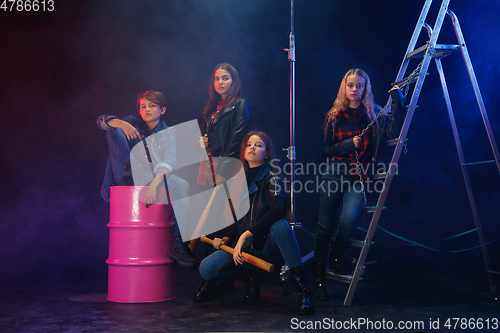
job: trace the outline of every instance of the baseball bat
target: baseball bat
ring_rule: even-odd
[[[273,264],[247,253],[243,253],[243,260],[248,263],[255,266],[268,272],[272,272],[274,270],[274,266]],[[234,249],[230,247],[225,245],[220,245],[220,249],[225,251],[233,255]],[[205,236],[203,236],[199,239],[203,242],[213,245],[213,240]]]

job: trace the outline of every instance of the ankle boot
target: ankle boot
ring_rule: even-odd
[[[345,275],[349,274],[349,272],[345,265],[343,265],[340,261],[344,252],[346,248],[346,247],[337,246],[335,243],[331,245],[328,256],[329,264],[329,269],[335,273],[341,275]]]
[[[202,278],[199,286],[194,295],[193,300],[196,302],[206,302],[212,300],[214,295],[213,292],[213,283],[212,281],[208,281]]]
[[[260,272],[249,270],[246,279],[244,288],[245,290],[244,301],[255,301],[260,299],[260,286],[264,284],[265,280],[264,274]]]
[[[303,266],[298,267],[290,268],[290,274],[296,282],[296,290],[299,294],[298,301],[298,315],[310,315],[314,314],[313,295],[311,289],[307,280],[307,275]]]
[[[321,301],[328,301],[329,299],[326,289],[325,283],[326,277],[325,269],[326,267],[326,262],[320,261],[313,261],[312,266],[313,277],[314,291],[314,297],[319,299]]]

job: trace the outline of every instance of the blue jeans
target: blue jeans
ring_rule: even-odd
[[[337,229],[334,241],[337,246],[341,247],[347,247],[363,208],[364,201],[360,182],[352,182],[352,177],[346,176],[323,176],[324,187],[320,187],[320,205],[319,218],[314,243],[314,253],[313,260],[326,262],[330,242],[332,233],[337,224]]]
[[[116,128],[106,132],[109,154],[107,165],[103,182],[101,189],[101,196],[107,201],[109,201],[110,193],[110,185],[123,186],[122,177],[126,169],[124,164],[131,159],[131,148],[141,141],[136,139],[129,142],[126,137],[122,129]],[[168,189],[174,204],[175,214],[173,228],[174,236],[180,236],[177,220],[189,222],[189,185],[185,180],[175,175],[168,176]]]
[[[125,162],[130,161],[130,149],[129,144],[123,130],[119,128],[117,128],[105,132],[107,140],[109,152],[109,157],[107,162],[105,174],[101,190],[101,196],[107,201],[109,201],[110,193],[110,186],[115,185],[123,187],[122,176],[125,171]]]
[[[258,250],[254,250],[254,256],[272,263],[276,266],[286,263],[291,268],[302,266],[302,260],[298,244],[291,228],[286,220],[280,219],[271,226],[269,235],[263,248]],[[225,278],[234,278],[240,276],[245,269],[258,270],[260,269],[245,262],[243,265],[235,265],[232,255],[222,250],[218,250],[208,256],[200,263],[199,270],[203,278],[208,281]],[[248,248],[245,252],[249,252]]]

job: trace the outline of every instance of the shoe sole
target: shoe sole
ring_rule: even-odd
[[[181,261],[176,257],[172,255],[169,255],[169,259],[172,261],[176,262],[180,265],[179,266],[188,268],[193,267],[194,267],[198,264],[194,263],[186,263]]]

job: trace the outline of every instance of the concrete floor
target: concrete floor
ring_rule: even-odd
[[[358,285],[351,307],[346,307],[342,305],[348,285],[328,279],[329,302],[315,302],[316,313],[312,316],[300,317],[296,316],[296,295],[282,296],[278,273],[269,274],[266,283],[260,290],[264,300],[250,304],[241,302],[243,294],[243,282],[235,281],[235,290],[221,294],[213,302],[198,304],[191,300],[199,281],[197,270],[176,267],[177,298],[169,301],[156,303],[125,304],[106,301],[107,277],[105,272],[56,280],[38,279],[34,276],[2,280],[0,306],[0,332],[197,332],[201,331],[218,332],[287,332],[294,331],[379,332],[489,332],[500,331],[500,306],[496,298],[498,294],[491,291],[485,277],[478,273],[478,277],[450,275],[433,276],[426,274],[380,272],[367,270],[362,281]],[[451,327],[444,326],[449,318],[465,318],[469,323],[464,327],[452,320]],[[482,319],[482,329],[472,329],[472,322],[479,323],[478,318]],[[405,328],[400,329],[396,326],[402,320]],[[342,321],[343,329],[336,328]]]

